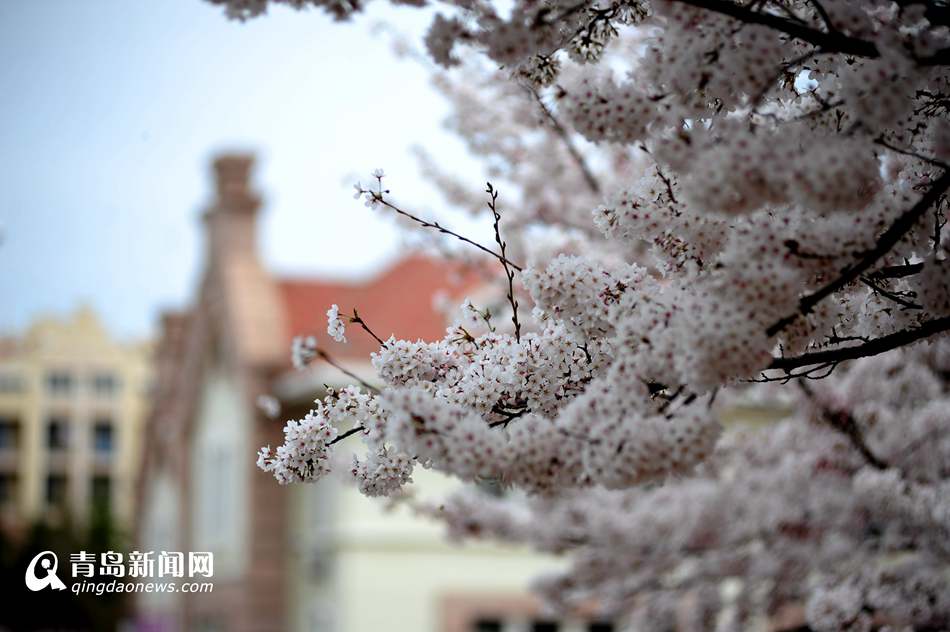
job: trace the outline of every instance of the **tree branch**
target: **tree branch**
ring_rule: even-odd
[[[492,213],[494,221],[493,224],[496,242],[499,246],[501,253],[501,261],[507,280],[507,298],[512,310],[512,323],[513,323],[516,341],[520,343],[521,325],[519,321],[518,314],[519,303],[515,297],[513,284],[514,276],[514,272],[508,264],[507,255],[507,243],[502,237],[500,233],[500,222],[501,216],[497,208],[497,203],[498,193],[489,181],[486,190],[490,197],[488,206]]]
[[[923,262],[911,264],[909,263],[901,265],[886,266],[868,275],[868,279],[877,280],[901,278],[914,275],[920,273],[923,268]]]
[[[924,308],[920,305],[903,297],[912,294],[905,292],[903,296],[898,292],[891,291],[878,285],[876,282],[868,277],[860,277],[861,282],[868,286],[872,291],[889,300],[890,300],[907,309],[914,310],[920,310]]]
[[[600,184],[589,168],[584,158],[574,144],[569,133],[555,116],[548,106],[544,103],[539,93],[533,88],[525,85],[525,89],[531,94],[542,111],[553,126],[555,131],[563,142],[568,152],[581,172],[584,179],[589,189],[595,194],[599,194],[601,190]]]
[[[875,143],[892,151],[906,156],[915,158],[942,169],[950,169],[950,165],[944,162],[931,157],[920,154],[910,150],[899,147],[890,143],[881,137],[874,141]]]
[[[929,207],[940,199],[950,187],[950,170],[945,172],[935,181],[930,188],[911,208],[906,211],[880,236],[875,246],[859,260],[847,268],[835,279],[813,293],[800,298],[798,312],[779,320],[766,330],[766,334],[771,337],[783,330],[801,315],[807,315],[821,301],[856,280],[894,247],[907,232],[909,232]]]
[[[849,412],[842,410],[832,410],[817,401],[810,387],[805,382],[799,382],[799,386],[805,394],[819,409],[824,422],[848,438],[853,447],[858,451],[871,466],[883,470],[888,469],[888,465],[872,452],[866,442],[856,419]]]
[[[386,342],[381,339],[377,334],[370,329],[368,325],[360,316],[356,308],[354,307],[352,316],[348,317],[350,323],[356,324],[360,325],[363,330],[376,340],[379,345],[384,348],[387,348]]]
[[[346,431],[327,443],[326,445],[329,446],[333,445],[365,429],[362,425],[358,425]]]
[[[863,344],[853,346],[806,353],[798,356],[774,358],[766,370],[779,370],[790,371],[797,368],[821,364],[834,363],[877,355],[924,339],[937,334],[950,330],[950,317],[944,317],[928,321],[916,328],[905,330],[870,340]]]
[[[520,272],[524,269],[522,267],[507,259],[502,255],[462,235],[444,227],[436,221],[430,222],[416,216],[409,212],[404,210],[393,204],[384,198],[381,192],[369,190],[365,190],[361,193],[367,193],[372,196],[373,200],[426,228],[430,228],[454,237],[479,249]]]
[[[315,351],[316,355],[322,359],[325,362],[340,371],[340,372],[354,380],[369,391],[376,394],[380,393],[379,388],[375,387],[364,380],[357,375],[350,371],[334,360],[331,356],[318,347]]]
[[[881,54],[874,43],[847,35],[838,31],[825,32],[799,23],[793,20],[773,14],[759,12],[729,0],[674,0],[682,3],[731,17],[742,22],[757,24],[773,28],[801,41],[814,45],[826,52],[834,52],[868,58],[878,58]]]

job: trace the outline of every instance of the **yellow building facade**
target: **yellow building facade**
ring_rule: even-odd
[[[117,527],[129,527],[134,509],[134,483],[141,453],[141,433],[150,379],[150,352],[148,344],[124,344],[111,337],[91,308],[81,308],[67,318],[39,318],[20,336],[0,339],[0,518],[5,528],[20,529],[38,521],[57,523],[68,520],[81,524],[87,521],[94,509],[107,509]]]

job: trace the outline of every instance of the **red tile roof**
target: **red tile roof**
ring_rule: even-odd
[[[378,343],[357,324],[346,324],[347,344],[336,343],[328,336],[326,312],[332,304],[337,304],[342,315],[350,315],[355,306],[360,316],[383,341],[392,334],[401,339],[434,341],[444,336],[446,325],[445,318],[432,306],[436,292],[443,291],[454,297],[461,297],[484,280],[472,271],[466,271],[458,264],[448,263],[419,255],[411,255],[401,260],[378,276],[365,282],[353,284],[315,280],[277,280],[287,319],[287,331],[291,339],[297,335],[315,335],[319,345],[334,357],[368,359],[370,353],[378,349]],[[291,343],[288,339],[288,357]]]

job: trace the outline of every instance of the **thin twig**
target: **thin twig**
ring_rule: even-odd
[[[349,317],[350,323],[361,325],[361,328],[377,341],[382,347],[386,348],[387,346],[386,342],[381,339],[378,335],[373,332],[359,315],[355,307],[353,310],[353,315]]]
[[[492,412],[502,416],[502,419],[491,422],[487,425],[491,428],[502,426],[508,427],[507,426],[510,422],[532,411],[526,408],[513,411],[506,410],[495,407],[493,407]]]
[[[506,251],[507,242],[502,237],[500,233],[500,222],[501,216],[497,208],[497,203],[498,193],[488,181],[486,191],[491,196],[487,204],[493,215],[495,239],[500,248],[501,254],[501,261],[508,283],[507,298],[512,310],[512,321],[514,326],[516,341],[520,343],[521,326],[518,317],[518,312],[519,304],[514,295],[514,289],[513,284],[514,276],[514,272],[509,266]]]
[[[557,134],[563,142],[568,152],[580,170],[587,185],[593,193],[599,194],[601,190],[600,184],[589,168],[584,158],[574,144],[569,132],[554,115],[553,113],[543,101],[539,93],[532,86],[525,86],[525,89],[531,94],[542,111],[553,126]]]
[[[867,277],[860,277],[861,282],[868,286],[871,290],[889,300],[890,300],[907,309],[918,310],[923,309],[922,305],[913,302],[902,297],[899,293],[883,288],[875,282]]]
[[[344,367],[334,360],[331,356],[318,347],[315,351],[318,356],[325,362],[329,364],[344,374],[357,382],[366,389],[374,393],[380,393],[380,389],[368,383],[358,376]]]
[[[343,433],[338,436],[332,440],[326,443],[327,447],[333,445],[361,431],[365,430],[364,426],[358,425]]]
[[[674,194],[671,179],[668,177],[661,171],[659,166],[656,166],[655,168],[658,178],[662,181],[665,186],[667,190],[667,194],[670,200],[674,204],[678,204],[678,201]]]
[[[754,378],[748,381],[759,383],[779,382],[784,385],[794,380],[821,380],[831,375],[840,363],[838,362],[828,362],[809,367],[800,371],[790,370],[779,376],[768,376],[763,372],[758,378]]]
[[[950,169],[950,164],[932,157],[926,156],[913,151],[896,146],[886,141],[883,137],[879,137],[874,142],[879,145],[897,153],[920,160],[934,166],[945,170]]]
[[[402,209],[385,199],[382,192],[367,190],[363,192],[372,195],[373,200],[386,207],[426,228],[434,229],[441,233],[452,236],[479,249],[520,272],[524,269],[522,267],[507,259],[502,255],[470,239],[440,225],[437,221],[431,222],[420,218]]]

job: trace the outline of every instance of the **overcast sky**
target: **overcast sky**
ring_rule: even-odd
[[[201,259],[200,208],[209,199],[209,158],[217,149],[254,149],[261,157],[256,179],[267,200],[261,227],[262,254],[270,267],[284,274],[364,275],[394,256],[399,242],[391,222],[382,221],[352,197],[352,183],[376,167],[384,167],[402,198],[434,210],[440,198],[422,182],[409,146],[420,142],[448,165],[469,166],[460,142],[440,128],[448,106],[429,85],[427,72],[417,63],[395,58],[387,37],[370,35],[374,23],[384,19],[419,41],[427,19],[414,10],[396,11],[376,2],[354,24],[338,25],[322,14],[275,10],[269,15],[244,24],[227,21],[219,9],[200,0],[37,0],[0,3],[0,80],[0,333],[18,332],[40,313],[67,314],[83,301],[94,305],[112,330],[125,338],[146,335],[154,328],[159,308],[184,305],[193,294]]]

